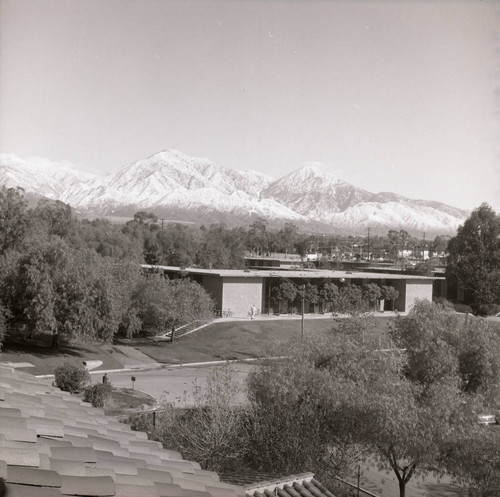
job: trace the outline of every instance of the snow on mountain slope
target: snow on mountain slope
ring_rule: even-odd
[[[276,181],[262,192],[262,197],[272,198],[299,213],[321,220],[327,215],[344,210],[353,204],[369,200],[373,194],[347,183],[328,173],[324,173],[317,166],[306,166],[291,173]]]
[[[133,214],[137,209],[179,213],[192,219],[240,219],[243,224],[254,215],[281,222],[291,221],[310,226],[356,230],[365,227],[403,228],[414,231],[453,233],[468,215],[466,211],[435,201],[413,200],[391,192],[372,193],[354,186],[314,166],[306,166],[275,181],[269,176],[251,171],[239,171],[222,167],[208,159],[190,157],[176,150],[165,150],[146,159],[135,162],[108,176],[88,175],[63,165],[40,159],[24,160],[12,154],[0,154],[0,184],[22,187],[28,192],[66,202],[82,212],[97,215],[109,215],[117,212]]]
[[[58,199],[65,191],[78,188],[83,183],[90,181],[96,177],[71,168],[64,164],[53,163],[45,159],[37,158],[32,158],[25,160],[14,154],[2,154],[0,156],[0,184],[10,187],[15,187],[19,186],[28,191],[40,194],[51,199]]]
[[[340,213],[333,213],[322,218],[323,222],[345,228],[363,228],[373,226],[392,228],[402,228],[414,232],[430,231],[435,232],[455,232],[463,220],[429,206],[416,207],[410,204],[394,202],[365,202],[352,206]]]

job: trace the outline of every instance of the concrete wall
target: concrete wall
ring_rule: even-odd
[[[252,305],[255,305],[257,309],[262,309],[263,295],[263,278],[259,277],[252,278],[234,277],[223,277],[222,304],[222,310],[226,311],[230,310],[233,317],[244,317],[248,316]]]
[[[201,283],[203,287],[209,294],[214,300],[216,305],[216,310],[222,311],[222,307],[223,303],[222,298],[222,279],[220,276],[212,275],[203,275],[202,281]]]
[[[405,310],[406,312],[410,311],[413,306],[416,299],[426,299],[432,301],[433,280],[406,280]]]

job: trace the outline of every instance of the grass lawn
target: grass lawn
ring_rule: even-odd
[[[262,357],[270,353],[279,354],[279,346],[300,339],[301,327],[301,320],[249,320],[250,321],[215,322],[208,327],[181,338],[173,343],[167,342],[155,342],[146,339],[126,341],[129,345],[133,345],[145,354],[159,362],[168,364]],[[312,336],[324,336],[331,332],[338,324],[338,320],[328,319],[305,319],[305,339]],[[374,321],[373,333],[382,334],[388,329],[389,323],[395,318],[377,317]]]
[[[137,411],[139,412],[145,409],[151,408],[156,405],[156,399],[146,393],[126,388],[114,388],[110,397],[107,401],[105,407],[105,414],[113,416],[128,414],[132,411]]]
[[[34,367],[23,369],[33,375],[44,374],[52,374],[57,367],[68,361],[81,366],[84,360],[102,360],[103,364],[99,369],[117,369],[123,367],[121,363],[113,355],[113,348],[111,344],[95,343],[61,343],[59,348],[55,349],[51,347],[52,336],[47,334],[37,334],[34,339],[27,339],[17,336],[10,336],[5,339],[0,356],[2,362],[27,362],[36,366]]]

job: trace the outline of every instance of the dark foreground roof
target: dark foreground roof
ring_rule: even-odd
[[[335,497],[332,493],[327,490],[324,486],[315,479],[313,473],[306,473],[285,478],[252,485],[245,488],[247,497]]]
[[[7,497],[58,497],[62,496],[129,497],[244,497],[245,493],[242,487],[221,482],[216,473],[202,470],[197,463],[184,460],[178,452],[163,449],[160,443],[148,440],[145,433],[132,431],[130,427],[104,415],[102,409],[97,409],[79,399],[51,386],[44,381],[0,363],[0,475],[7,483]]]

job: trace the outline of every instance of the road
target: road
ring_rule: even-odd
[[[193,406],[195,401],[194,397],[196,386],[203,389],[207,383],[207,378],[216,366],[199,366],[195,367],[168,367],[146,371],[126,372],[108,373],[108,377],[114,387],[132,388],[131,376],[135,377],[135,388],[151,395],[161,402],[170,403],[176,407],[188,407]],[[228,366],[233,373],[233,377],[243,389],[248,374],[255,366],[243,363],[235,363]],[[94,383],[102,381],[102,374],[93,374],[92,379]],[[243,391],[234,402],[243,402],[245,397]]]

